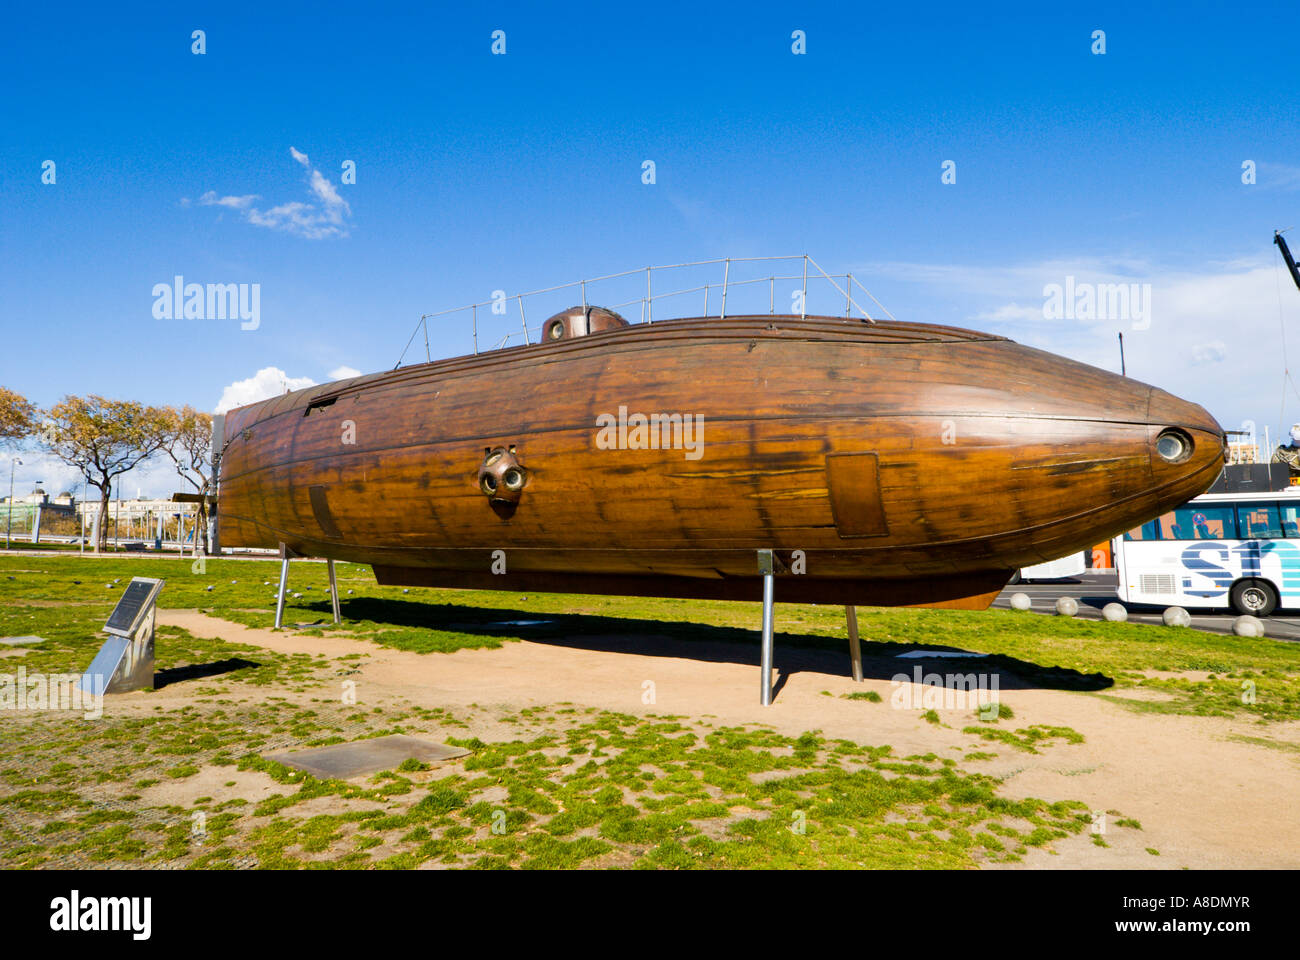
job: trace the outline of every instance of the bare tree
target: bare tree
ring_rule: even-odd
[[[49,410],[40,441],[52,454],[80,471],[88,484],[100,491],[100,509],[95,551],[99,552],[106,546],[108,509],[113,481],[158,452],[168,442],[171,419],[166,410],[132,401],[116,401],[93,395],[82,397],[69,395]]]
[[[208,552],[207,511],[207,498],[211,491],[212,415],[186,405],[179,409],[167,407],[168,423],[168,437],[163,449],[176,467],[178,474],[201,495],[197,515],[197,525],[194,543],[195,553],[199,553],[200,545],[204,554]]]

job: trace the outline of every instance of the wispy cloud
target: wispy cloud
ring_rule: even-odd
[[[335,185],[311,165],[308,155],[290,146],[291,158],[307,170],[307,185],[316,202],[291,201],[264,209],[254,204],[263,198],[256,194],[220,196],[216,191],[207,191],[196,202],[201,206],[216,206],[238,211],[248,223],[312,240],[348,236],[350,206],[340,195]],[[182,199],[182,205],[189,205],[189,199]]]
[[[1295,191],[1300,190],[1300,167],[1284,164],[1260,161],[1258,165],[1258,176],[1257,181],[1260,186],[1289,191]]]
[[[1293,357],[1300,367],[1300,299],[1276,256],[1212,261],[1193,267],[1173,268],[1130,258],[1072,258],[1001,267],[916,263],[875,263],[853,269],[870,286],[872,275],[916,288],[915,306],[907,310],[896,289],[886,304],[900,319],[931,320],[922,310],[941,310],[957,322],[1113,371],[1119,372],[1118,333],[1123,333],[1128,375],[1205,405],[1228,429],[1246,420],[1268,423],[1281,412],[1292,418],[1300,399],[1289,389],[1284,409],[1282,389],[1284,367]],[[1078,284],[1150,284],[1149,325],[1121,319],[1046,319],[1044,308],[1047,285],[1063,285],[1069,276]]]

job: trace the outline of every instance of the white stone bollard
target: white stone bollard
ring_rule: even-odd
[[[1128,616],[1127,609],[1121,604],[1117,602],[1107,603],[1103,608],[1102,613],[1105,620],[1112,622],[1125,622]]]
[[[1233,621],[1232,627],[1234,635],[1245,637],[1260,637],[1265,635],[1264,624],[1260,619],[1250,615],[1241,615]]]
[[[1071,597],[1064,596],[1057,599],[1055,606],[1056,613],[1061,616],[1074,617],[1078,612],[1079,606],[1077,600]]]

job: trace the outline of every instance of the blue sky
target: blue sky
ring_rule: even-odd
[[[1300,294],[1279,271],[1271,230],[1300,222],[1300,23],[1293,5],[1081,5],[1069,10],[934,4],[903,9],[783,3],[747,5],[744,14],[710,5],[529,4],[318,7],[225,4],[25,7],[10,9],[0,73],[6,110],[0,130],[0,283],[7,352],[0,382],[47,406],[69,391],[213,408],[230,386],[272,368],[290,384],[392,367],[422,312],[654,263],[809,252],[830,272],[853,271],[897,318],[974,326],[1118,370],[1117,330],[1126,330],[1130,374],[1205,404],[1229,428],[1250,418],[1277,431],[1300,417],[1300,395],[1283,402],[1282,323],[1300,357]],[[1150,283],[1150,323],[1043,319],[1044,286],[1065,281]],[[179,274],[190,282],[260,284],[260,321],[155,319],[153,287]],[[430,325],[434,357],[469,351],[469,324],[456,318]],[[485,322],[482,345],[519,326],[513,303],[507,318]],[[492,31],[506,31],[506,55],[492,55]],[[1092,31],[1105,30],[1106,54],[1092,54]],[[807,54],[792,53],[792,31],[805,31]],[[191,53],[194,29],[205,30],[206,53]],[[809,310],[840,308],[812,291]],[[1245,160],[1256,163],[1256,184],[1241,183]],[[55,161],[56,183],[41,183],[45,160]],[[340,182],[347,160],[356,163],[356,184]],[[655,183],[642,183],[643,161],[655,162]],[[956,183],[940,182],[946,160],[955,163]],[[700,312],[695,301],[656,314]],[[529,304],[532,324],[548,311]]]

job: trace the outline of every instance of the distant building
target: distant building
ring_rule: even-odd
[[[1254,441],[1229,441],[1227,447],[1228,463],[1235,464],[1254,463],[1258,462],[1258,447]]]
[[[52,500],[42,488],[37,486],[28,494],[21,497],[15,496],[11,502],[7,496],[0,501],[0,524],[17,531],[30,531],[38,515],[48,518],[52,515],[73,516],[76,512],[75,501],[71,493],[64,492]]]
[[[118,519],[122,522],[136,522],[161,516],[170,520],[179,515],[185,518],[187,523],[195,516],[198,504],[192,503],[179,503],[166,499],[111,499],[108,504],[108,515],[110,519]],[[100,502],[97,498],[84,500],[74,506],[78,516],[85,516],[88,525],[92,524],[100,509]]]

